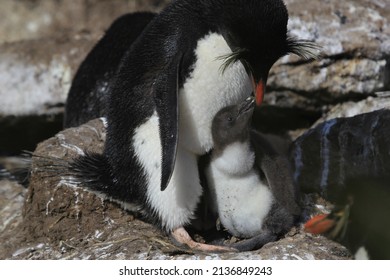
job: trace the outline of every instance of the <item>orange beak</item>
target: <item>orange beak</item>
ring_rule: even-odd
[[[304,227],[305,231],[314,234],[321,234],[325,233],[331,229],[336,224],[334,220],[328,218],[329,214],[321,214],[316,216],[315,216],[305,223]]]
[[[253,90],[255,94],[256,105],[259,106],[262,104],[265,92],[266,87],[266,83],[262,78],[257,84],[255,81],[252,75],[252,84]]]

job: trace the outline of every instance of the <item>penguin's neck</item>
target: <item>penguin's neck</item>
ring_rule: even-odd
[[[220,152],[213,155],[213,161],[216,168],[221,172],[227,175],[232,176],[242,176],[248,173],[253,170],[255,159],[255,155],[252,149],[249,141],[241,142],[237,141],[232,143],[227,146]]]
[[[204,154],[213,148],[213,142],[211,132],[211,125],[214,117],[220,109],[228,106],[237,104],[247,98],[251,92],[251,83],[246,72],[244,67],[241,62],[237,62],[222,72],[221,67],[224,61],[221,57],[232,52],[222,35],[215,33],[209,33],[197,42],[195,50],[195,60],[188,78],[184,82],[179,94],[180,109],[179,144],[189,151],[199,155]]]

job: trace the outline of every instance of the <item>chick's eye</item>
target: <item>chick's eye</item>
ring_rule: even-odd
[[[230,116],[227,118],[228,122],[232,122],[233,121],[233,117],[231,116]]]

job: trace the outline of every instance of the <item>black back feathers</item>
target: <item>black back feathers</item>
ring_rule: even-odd
[[[115,21],[107,31],[105,35],[96,45],[87,56],[80,66],[73,80],[68,96],[65,109],[64,127],[74,127],[96,118],[106,116],[107,112],[108,95],[111,90],[110,88],[122,58],[150,21],[155,17],[155,13],[135,13],[122,16]]]

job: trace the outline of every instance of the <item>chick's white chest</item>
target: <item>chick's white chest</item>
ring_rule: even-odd
[[[236,143],[226,148],[220,156],[212,160],[207,170],[207,180],[217,207],[220,220],[224,227],[232,234],[238,237],[249,238],[259,234],[262,230],[263,224],[273,204],[274,198],[270,190],[261,180],[254,167],[254,156],[247,148],[245,143]]]

